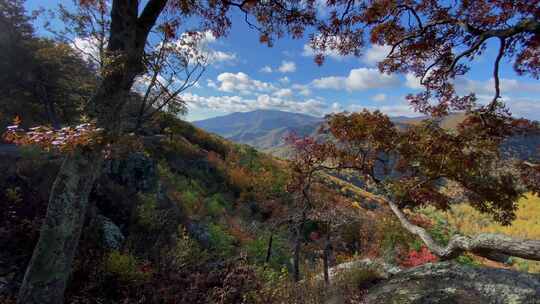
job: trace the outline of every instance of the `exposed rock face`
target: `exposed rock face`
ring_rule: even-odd
[[[101,215],[97,215],[95,221],[99,231],[101,240],[104,247],[108,249],[120,250],[125,239],[125,238],[120,229],[117,225],[108,218]]]
[[[106,162],[104,166],[104,173],[106,174],[115,181],[131,190],[145,192],[156,188],[157,182],[157,165],[155,161],[146,156],[142,153],[131,153],[126,158],[120,159],[114,159]]]
[[[501,269],[463,266],[452,262],[444,262],[433,264],[427,264],[401,272],[389,279],[381,282],[369,290],[365,303],[376,304],[403,304],[444,303],[448,304],[487,303],[499,304],[516,303],[536,304],[540,303],[540,275],[536,275]]]

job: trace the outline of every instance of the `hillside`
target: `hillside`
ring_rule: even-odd
[[[234,113],[223,116],[193,122],[193,124],[209,132],[217,134],[232,141],[249,145],[259,150],[281,158],[288,158],[293,151],[285,144],[284,139],[289,133],[293,132],[299,135],[316,135],[318,129],[323,121],[323,118],[306,115],[275,110],[257,110],[249,112]],[[529,135],[518,135],[508,139],[502,147],[502,151],[507,157],[512,158],[535,160],[540,160],[538,149],[540,145],[540,134],[531,134]],[[465,118],[463,113],[455,113],[441,118],[440,125],[447,129],[453,129]],[[408,117],[399,116],[390,118],[400,128],[419,123],[425,117]]]
[[[193,122],[194,125],[205,130],[219,135],[239,143],[249,144],[261,150],[281,145],[283,136],[292,131],[300,133],[311,131],[317,125],[323,121],[322,118],[298,113],[294,113],[275,110],[256,110],[249,112],[238,112],[223,116]]]

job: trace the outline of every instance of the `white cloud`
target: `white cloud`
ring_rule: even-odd
[[[493,78],[487,81],[483,81],[471,80],[464,77],[458,77],[454,82],[456,90],[459,94],[467,94],[472,92],[477,94],[481,94],[494,95],[495,91],[494,82]],[[504,95],[519,93],[519,94],[526,93],[540,93],[540,83],[523,82],[515,79],[501,78],[500,81],[500,85],[501,93]]]
[[[391,48],[390,46],[386,45],[371,44],[371,45],[367,50],[365,54],[361,57],[361,61],[366,64],[373,66],[377,65],[377,63],[385,59],[388,53],[390,52]]]
[[[278,80],[278,81],[283,84],[288,84],[290,81],[288,77],[286,76],[281,78]]]
[[[272,68],[269,66],[268,65],[264,66],[264,67],[260,69],[260,72],[267,73],[272,73]]]
[[[392,117],[398,116],[415,117],[422,116],[417,112],[416,112],[407,104],[386,105],[382,106],[366,106],[356,104],[348,106],[347,110],[352,111],[360,111],[364,109],[367,109],[371,111],[378,110]]]
[[[281,65],[279,66],[278,71],[282,73],[286,73],[295,72],[296,70],[296,65],[294,62],[290,61],[282,61]]]
[[[84,60],[90,63],[97,64],[101,61],[100,57],[99,46],[99,39],[92,37],[83,38],[77,37],[69,44],[74,50],[78,52],[83,59]]]
[[[274,92],[273,95],[278,96],[276,97],[284,98],[293,96],[293,91],[291,89],[285,88],[284,89],[280,89]]]
[[[334,108],[334,104],[330,105],[326,104],[323,100],[310,98],[306,100],[299,100],[285,99],[265,94],[260,95],[255,98],[247,98],[240,96],[208,96],[208,97],[187,93],[183,97],[190,108],[215,110],[225,112],[244,112],[259,109],[275,109],[292,112],[297,112],[320,116],[329,112]]]
[[[416,90],[420,90],[424,88],[421,84],[420,82],[420,78],[416,77],[415,75],[411,73],[407,73],[405,76],[406,81],[405,84],[408,88],[414,89]]]
[[[332,89],[337,90],[345,88],[346,78],[347,77],[332,76],[328,76],[330,77],[324,77],[313,80],[312,84],[315,88],[324,89]]]
[[[271,84],[269,83],[251,79],[248,75],[242,72],[235,73],[230,73],[222,73],[218,75],[217,79],[219,83],[218,90],[225,92],[238,92],[242,94],[251,94],[255,92],[268,92],[273,90],[276,88]]]
[[[385,88],[394,86],[398,84],[399,82],[398,78],[394,75],[380,73],[378,69],[364,68],[360,68],[351,70],[346,80],[346,86],[348,90],[362,90],[374,88]]]
[[[399,84],[399,80],[395,75],[391,75],[380,73],[378,69],[366,68],[360,68],[356,69],[352,69],[347,77],[336,76],[332,76],[315,79],[312,83],[314,87],[322,89],[332,89],[339,90],[344,88],[350,91],[357,91],[375,88],[384,88],[393,87]]]
[[[345,55],[341,54],[336,48],[343,45],[347,43],[347,41],[343,41],[339,37],[331,36],[325,38],[324,45],[328,47],[322,52],[319,50],[314,50],[310,43],[304,44],[302,55],[308,57],[312,57],[318,54],[321,54],[325,56],[333,59],[339,61],[353,57],[352,55]],[[322,35],[316,35],[313,39],[317,41],[322,39]]]
[[[387,99],[387,95],[382,93],[378,94],[377,94],[373,96],[372,96],[371,100],[377,102],[382,102],[386,100]]]
[[[331,58],[335,60],[340,61],[350,57],[352,56],[346,56],[339,54],[339,52],[335,50],[326,50],[323,52],[323,56]],[[310,45],[311,44],[305,44],[303,48],[302,56],[309,57],[314,57],[315,55],[321,53],[319,52],[314,50]]]
[[[220,51],[213,51],[209,53],[209,62],[211,63],[230,62],[234,62],[238,59],[235,53],[231,53]]]
[[[510,110],[513,116],[520,117],[524,117],[530,119],[536,120],[540,120],[540,98],[533,99],[535,98],[503,98],[503,100]],[[491,95],[490,101],[492,97]]]
[[[217,40],[209,30],[204,32],[199,32],[190,34],[186,33],[182,34],[177,40],[173,42],[179,49],[187,49],[185,50],[194,49],[187,52],[195,58],[198,56],[203,56],[208,64],[221,64],[225,63],[231,65],[235,64],[237,61],[237,57],[236,53],[217,50],[215,50],[213,45]]]
[[[310,96],[311,94],[311,90],[310,90],[308,85],[294,84],[290,87],[294,90],[298,92],[298,94],[305,96]]]

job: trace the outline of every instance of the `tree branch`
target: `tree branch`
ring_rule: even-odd
[[[516,239],[505,235],[484,233],[471,237],[460,235],[453,236],[446,247],[444,247],[437,243],[426,230],[421,227],[412,224],[393,201],[386,201],[405,229],[421,238],[425,245],[436,255],[441,259],[446,260],[454,258],[465,252],[470,252],[489,259],[498,254],[503,254],[516,257],[533,260],[540,261],[540,240],[528,240]]]
[[[149,0],[142,12],[137,20],[137,24],[138,28],[137,33],[137,41],[143,46],[150,31],[155,24],[159,16],[164,9],[167,2],[167,0]]]
[[[500,94],[500,88],[499,69],[500,61],[503,56],[504,56],[504,52],[506,47],[506,39],[504,38],[500,38],[500,45],[499,52],[496,58],[494,65],[494,69],[493,73],[495,90],[495,95],[492,101],[489,106],[490,111],[494,111],[497,103],[497,100],[501,97]]]

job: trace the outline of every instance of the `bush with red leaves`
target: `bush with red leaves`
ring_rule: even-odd
[[[429,251],[429,250],[426,246],[422,246],[420,250],[416,251],[417,250],[411,250],[408,254],[408,255],[401,263],[402,266],[407,267],[413,267],[425,264],[426,263],[436,262],[437,261],[437,257]]]

